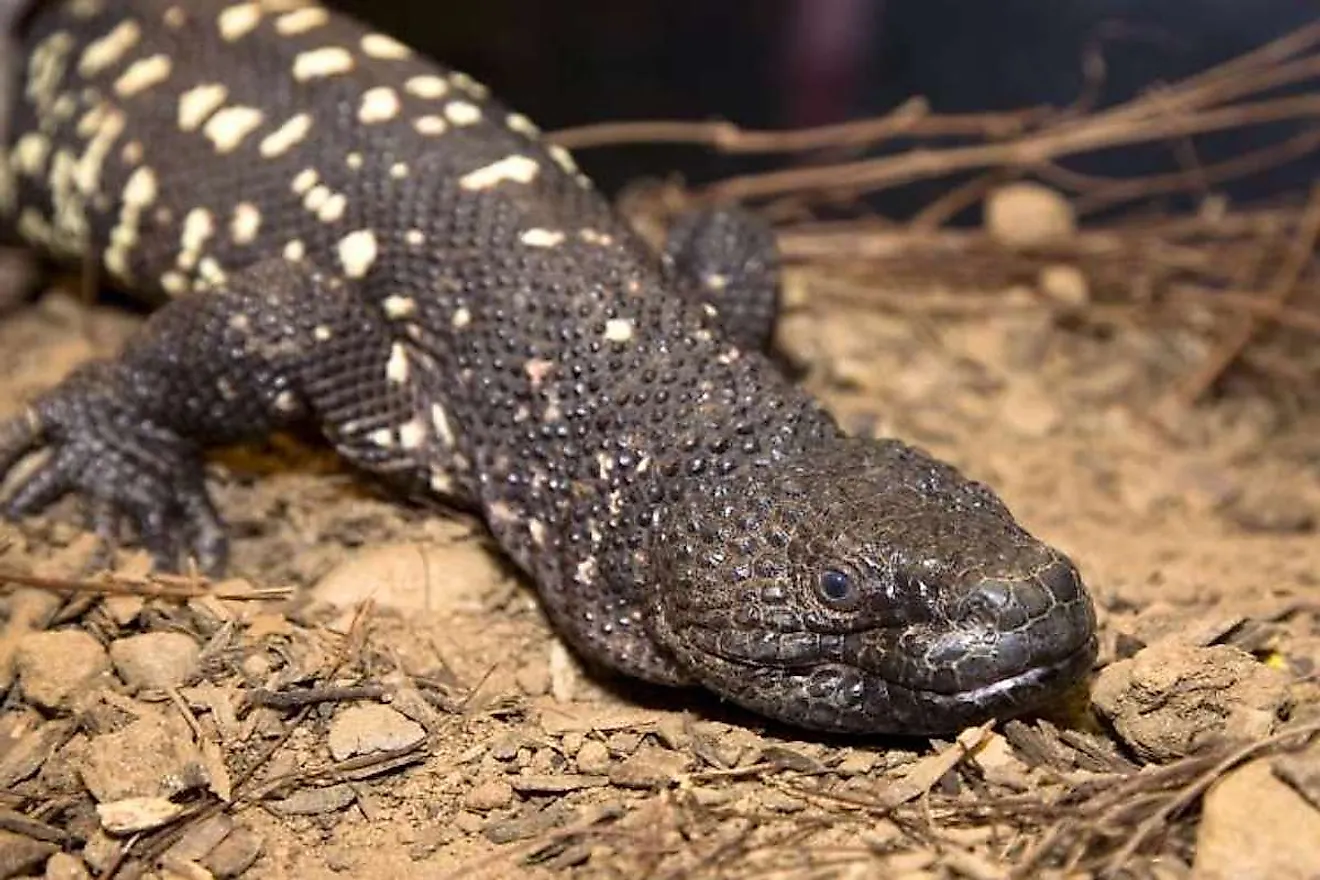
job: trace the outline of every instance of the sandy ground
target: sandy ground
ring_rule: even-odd
[[[794,271],[779,344],[852,431],[903,436],[995,486],[1028,526],[1076,558],[1096,597],[1103,629],[1101,667],[1087,694],[1050,715],[967,732],[956,742],[805,738],[694,695],[599,681],[581,671],[546,626],[529,588],[502,565],[473,521],[396,503],[316,449],[287,438],[220,456],[214,469],[216,496],[235,533],[234,580],[188,599],[8,591],[1,659],[9,694],[0,719],[0,869],[56,876],[337,876],[826,877],[1191,876],[1320,876],[1311,829],[1320,822],[1320,752],[1278,732],[1315,726],[1320,662],[1320,415],[1240,392],[1191,410],[1168,404],[1170,377],[1194,367],[1212,345],[1195,332],[1120,322],[1103,331],[1024,291],[988,291],[1003,307],[936,310],[874,278],[844,302],[818,272]],[[139,319],[55,293],[0,320],[0,414],[57,380],[76,361],[113,350]],[[92,549],[71,502],[39,520],[0,528],[0,565],[7,571],[77,578]],[[371,608],[342,611],[319,601],[369,598]],[[255,589],[293,586],[292,599],[261,599]],[[141,571],[140,557],[123,553],[124,572]]]

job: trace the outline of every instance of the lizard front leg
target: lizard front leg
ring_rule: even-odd
[[[345,281],[319,272],[309,264],[273,259],[234,274],[224,286],[198,292],[167,304],[151,317],[118,358],[86,364],[0,427],[0,477],[30,452],[44,447],[51,454],[14,488],[2,510],[11,519],[35,513],[72,491],[90,500],[95,526],[105,538],[117,533],[120,521],[127,517],[161,568],[174,568],[188,555],[209,573],[223,569],[227,553],[225,530],[204,485],[202,455],[206,447],[260,436],[308,420],[320,425],[338,452],[355,464],[405,483],[442,484],[451,496],[462,495],[463,480],[444,470],[431,446],[440,441],[417,420],[438,399],[423,358],[414,357],[406,371],[398,366],[399,347],[381,316]],[[444,445],[451,449],[456,439],[449,428]]]

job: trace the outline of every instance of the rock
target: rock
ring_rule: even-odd
[[[459,831],[464,834],[471,835],[479,833],[486,821],[480,816],[468,810],[461,810],[452,818],[453,826]]]
[[[383,607],[407,610],[455,610],[477,608],[484,587],[503,581],[507,576],[498,558],[477,541],[468,540],[439,545],[405,543],[375,546],[357,553],[327,573],[310,591],[314,598],[341,608],[351,608],[368,599]]]
[[[1283,755],[1274,759],[1272,766],[1276,775],[1288,784],[1311,804],[1313,808],[1320,810],[1320,744],[1314,744],[1309,748],[1300,752]]]
[[[514,797],[514,791],[511,785],[505,780],[501,778],[493,778],[478,782],[465,794],[463,802],[467,809],[484,812],[509,806]]]
[[[96,807],[103,828],[111,834],[130,834],[160,827],[172,822],[184,812],[186,808],[163,797],[131,797],[120,800],[102,803]]]
[[[24,637],[35,631],[44,630],[62,603],[60,596],[49,591],[32,588],[19,588],[8,595],[7,618],[0,632],[0,691],[8,691],[13,683],[16,672],[15,666],[17,651]]]
[[[493,843],[505,844],[540,836],[566,823],[574,814],[560,802],[556,802],[542,810],[536,811],[530,810],[514,818],[489,823],[483,830],[484,836]]]
[[[263,839],[250,829],[239,826],[229,833],[200,863],[219,880],[227,880],[238,877],[246,872],[262,853]]]
[[[146,597],[133,595],[113,595],[102,598],[102,606],[109,617],[120,627],[128,627],[135,621],[146,605]]]
[[[657,720],[654,726],[654,733],[661,744],[674,751],[686,750],[691,745],[692,737],[689,728],[689,719],[681,715],[666,715]]]
[[[838,774],[846,777],[867,775],[874,769],[880,757],[870,750],[850,749],[844,755],[834,770]]]
[[[1199,880],[1312,880],[1320,875],[1320,813],[1271,772],[1269,758],[1253,761],[1231,772],[1215,783],[1205,795],[1192,874]]]
[[[756,797],[762,807],[774,812],[785,813],[801,812],[807,805],[803,800],[791,796],[774,788],[765,788],[757,793]]]
[[[984,224],[992,239],[1004,245],[1020,249],[1026,249],[1058,243],[1072,237],[1076,231],[1076,216],[1071,204],[1055,190],[1037,183],[1024,181],[1007,184],[996,189],[986,198]]]
[[[155,632],[118,639],[111,644],[109,654],[119,675],[131,688],[163,690],[181,687],[193,681],[199,674],[200,647],[195,640],[186,634],[174,632]]]
[[[814,755],[809,753],[810,745],[805,743],[796,748],[778,745],[766,745],[763,750],[746,752],[738,761],[744,766],[753,763],[769,763],[780,769],[814,776],[828,772],[825,764]]]
[[[145,709],[141,718],[121,730],[92,737],[79,769],[83,782],[98,802],[104,803],[138,797],[171,797],[184,791],[210,785],[204,759],[186,722],[176,714],[159,714]]]
[[[302,815],[320,815],[339,811],[352,804],[357,796],[352,786],[345,784],[337,784],[319,788],[305,788],[297,790],[284,799],[267,803],[267,807],[273,812],[281,816]]]
[[[1078,267],[1066,264],[1052,264],[1042,268],[1038,275],[1037,284],[1043,294],[1056,303],[1070,309],[1078,309],[1086,305],[1090,298],[1089,284],[1085,275]]]
[[[29,874],[53,854],[59,851],[59,847],[54,844],[37,840],[8,831],[0,830],[0,877],[10,878]]]
[[[235,878],[247,870],[261,853],[263,841],[248,829],[237,825],[231,817],[220,813],[190,827],[169,850],[168,858],[176,864],[199,863],[216,878]],[[206,876],[199,872],[198,877]]]
[[[610,753],[604,744],[596,740],[587,740],[577,752],[575,759],[578,770],[584,774],[596,775],[608,773],[611,762]]]
[[[90,686],[96,679],[109,671],[110,661],[106,651],[96,639],[81,629],[61,630],[29,633],[19,641],[16,662],[22,694],[26,700],[47,709],[61,708],[73,695]]]
[[[0,742],[0,788],[7,789],[39,771],[49,758],[74,735],[78,725],[70,719],[59,719],[54,721],[40,723],[33,729],[15,731],[19,738]]]
[[[119,864],[124,855],[124,843],[118,839],[107,834],[104,830],[97,826],[89,836],[81,851],[82,859],[94,875],[107,875],[111,869]]]
[[[565,703],[542,699],[535,704],[540,725],[545,733],[552,736],[560,736],[570,732],[605,732],[624,729],[648,729],[667,716],[662,712],[630,706]]]
[[[555,639],[550,648],[547,669],[550,681],[549,691],[558,702],[567,704],[574,701],[578,691],[582,689],[583,677],[579,662],[561,641]]]
[[[1030,769],[1014,752],[1007,739],[999,733],[992,732],[983,739],[980,745],[971,755],[971,759],[981,770],[987,780],[991,783],[1025,791],[1029,786]]]
[[[198,861],[212,851],[233,829],[235,825],[233,818],[221,812],[191,826],[183,834],[169,849],[169,857],[177,861]]]
[[[341,761],[353,756],[405,748],[416,745],[425,739],[425,731],[420,725],[388,706],[372,703],[348,706],[340,711],[331,723],[328,737],[331,756]]]
[[[515,674],[515,680],[523,693],[529,696],[541,696],[549,692],[551,688],[551,674],[548,662],[533,661],[520,667]]]
[[[687,755],[651,746],[644,746],[624,761],[614,766],[610,773],[611,782],[619,787],[643,789],[667,787],[689,768],[692,759]]]
[[[81,860],[67,853],[57,852],[46,861],[44,880],[90,880],[91,874]]]
[[[1269,735],[1287,699],[1288,675],[1265,665],[1238,648],[1220,645],[1199,647],[1171,642],[1156,644],[1137,652],[1133,657],[1110,664],[1097,677],[1091,695],[1096,708],[1135,753],[1147,760],[1165,761],[1192,754],[1214,739],[1247,740]]]

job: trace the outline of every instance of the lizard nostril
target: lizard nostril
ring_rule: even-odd
[[[978,583],[961,604],[959,618],[967,622],[993,625],[1002,621],[1014,599],[1014,586],[1002,580],[986,580]]]

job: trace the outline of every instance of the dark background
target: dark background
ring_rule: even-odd
[[[491,85],[503,99],[548,129],[622,118],[725,118],[747,127],[786,127],[832,122],[882,113],[913,95],[925,95],[937,112],[962,112],[1072,103],[1083,89],[1083,56],[1098,47],[1107,63],[1101,105],[1130,97],[1148,86],[1200,71],[1320,18],[1320,0],[569,0],[481,0],[477,2],[408,2],[404,0],[340,0],[335,4]],[[661,176],[677,169],[693,182],[765,166],[767,159],[728,158],[694,148],[627,147],[581,152],[579,160],[610,191],[637,174]],[[1126,174],[1179,168],[1167,145],[1108,152],[1073,165],[1081,170]],[[1302,122],[1196,139],[1197,156],[1206,163],[1299,132]],[[1260,198],[1304,188],[1317,173],[1313,159],[1226,188],[1236,198]],[[925,185],[882,197],[878,207],[900,215],[936,194],[937,188]]]

